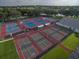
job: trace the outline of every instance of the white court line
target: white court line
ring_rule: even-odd
[[[0,41],[0,43],[3,43],[8,41],[13,40],[13,38],[9,38],[11,39],[8,39]]]

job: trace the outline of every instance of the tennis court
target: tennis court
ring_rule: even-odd
[[[7,35],[6,28],[6,24],[5,23],[1,25],[1,36],[2,38],[6,36]]]
[[[45,27],[35,31],[36,30],[31,30],[28,32],[24,32],[23,34],[23,32],[19,34],[15,35],[13,35],[14,39],[14,41],[17,51],[19,55],[20,59],[34,59],[38,56],[44,53],[44,52],[48,52],[46,51],[53,46],[54,46],[58,43],[65,37],[70,33],[69,30],[67,30],[59,26],[55,25],[54,25],[50,24],[52,25],[46,26]],[[25,27],[29,29],[35,28],[36,27],[40,25],[44,25],[50,22],[51,21],[46,20],[48,19],[35,18],[30,20],[26,19],[28,20],[23,20],[21,24],[21,22],[11,22],[2,24],[1,31],[2,29],[1,34],[4,35],[8,34],[13,33],[11,34],[19,32],[24,29],[25,29]]]
[[[51,25],[52,29],[56,30],[57,31],[61,30],[62,28],[59,26],[55,25]]]
[[[56,22],[58,20],[48,17],[50,18],[46,17],[40,17],[42,20],[50,22]]]
[[[31,19],[28,19],[23,21],[23,24],[28,28],[33,28],[37,27],[41,25],[45,25],[51,22],[49,22],[49,21],[41,19],[35,18]]]
[[[38,20],[34,20],[37,22],[44,25],[47,23],[48,23],[50,22],[40,19],[36,19]]]
[[[55,30],[60,33],[66,35],[68,35],[70,32],[71,31],[67,29],[57,25],[51,25],[51,29],[54,30]]]
[[[21,59],[23,58],[28,59],[32,59],[30,58],[34,59],[34,58],[42,53],[52,46],[52,43],[50,42],[45,38],[38,33],[36,31],[35,33],[29,32],[30,33],[25,34],[27,33],[23,33],[15,36],[15,41],[16,47],[19,53]],[[33,33],[32,34],[32,35],[29,34]],[[37,36],[38,36],[38,37],[37,38]],[[35,39],[35,37],[36,37],[36,38]]]
[[[25,33],[23,33],[15,37],[15,41],[17,49],[18,49],[18,53],[19,53],[21,59],[28,59],[35,58],[39,53],[39,52],[36,46],[33,42],[34,41],[32,41],[27,37]]]
[[[34,32],[29,34],[32,39],[33,40],[34,40],[37,45],[41,48],[42,52],[46,50],[47,49],[52,46],[52,43],[51,42],[46,39],[48,38],[46,38],[38,32]]]
[[[24,25],[22,21],[18,20],[17,23],[21,30],[23,30],[27,29]]]
[[[32,19],[28,19],[29,21],[34,23],[38,26],[43,25],[39,23]]]
[[[9,34],[10,33],[14,34],[12,33],[20,32],[21,30],[19,26],[18,27],[17,23],[13,22],[9,22],[11,23],[6,23],[6,32]]]
[[[16,24],[18,23],[12,22],[8,22],[10,23],[4,23],[0,25],[0,32],[1,30],[0,35],[1,33],[0,37],[4,38],[9,35],[12,34],[16,33],[21,31],[20,27]]]
[[[58,26],[58,28],[53,26],[52,28],[52,26],[45,29],[42,29],[41,32],[45,34],[43,35],[46,35],[54,39],[51,40],[55,39],[53,40],[57,41],[56,40],[60,41],[66,36],[70,33],[69,30],[65,30],[65,32],[63,27],[63,31],[62,29],[61,31],[62,27],[59,28]],[[56,29],[57,29],[57,30],[56,31]],[[67,32],[66,33],[66,31],[67,31]]]
[[[45,52],[51,47],[58,43],[59,42],[66,36],[67,36],[66,34],[65,36],[65,31],[64,30],[60,32],[60,29],[62,28],[59,28],[58,31],[53,29],[52,27],[46,27],[37,31],[31,30],[30,32],[19,34],[14,37],[14,42],[15,40],[16,47],[19,53],[21,59],[25,58],[26,59],[33,59],[41,54]],[[62,33],[60,33],[63,32],[64,32],[62,35]],[[69,33],[70,32],[66,33],[69,34]],[[55,27],[54,26],[54,28],[55,28]],[[68,31],[68,30],[67,29],[67,31]]]
[[[28,28],[33,28],[37,26],[35,23],[27,20],[23,21],[23,24]]]

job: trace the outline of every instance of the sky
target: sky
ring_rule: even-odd
[[[0,0],[0,6],[15,6],[20,5],[18,6],[25,5],[45,5],[58,6],[77,6],[75,5],[79,6],[79,0]]]

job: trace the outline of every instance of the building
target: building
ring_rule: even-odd
[[[65,27],[74,31],[75,32],[79,32],[79,20],[75,19],[70,19],[66,18],[68,19],[63,19],[56,23],[57,25]]]

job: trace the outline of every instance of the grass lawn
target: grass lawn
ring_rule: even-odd
[[[64,51],[63,47],[62,49],[59,45],[57,46],[56,47],[52,49],[47,53],[43,56],[42,57],[41,59],[68,59],[68,58],[71,53]],[[66,41],[65,39],[62,43],[67,47],[71,49],[75,50],[76,47],[79,46],[79,38],[75,37],[74,33],[73,35],[72,33],[67,39],[66,37]]]
[[[79,38],[76,37],[75,34],[70,35],[64,42],[63,42],[65,46],[66,46],[72,49],[76,49],[77,46],[78,48],[79,44]]]
[[[14,44],[12,40],[2,43],[0,43],[0,59],[19,59],[19,58],[16,51]]]

